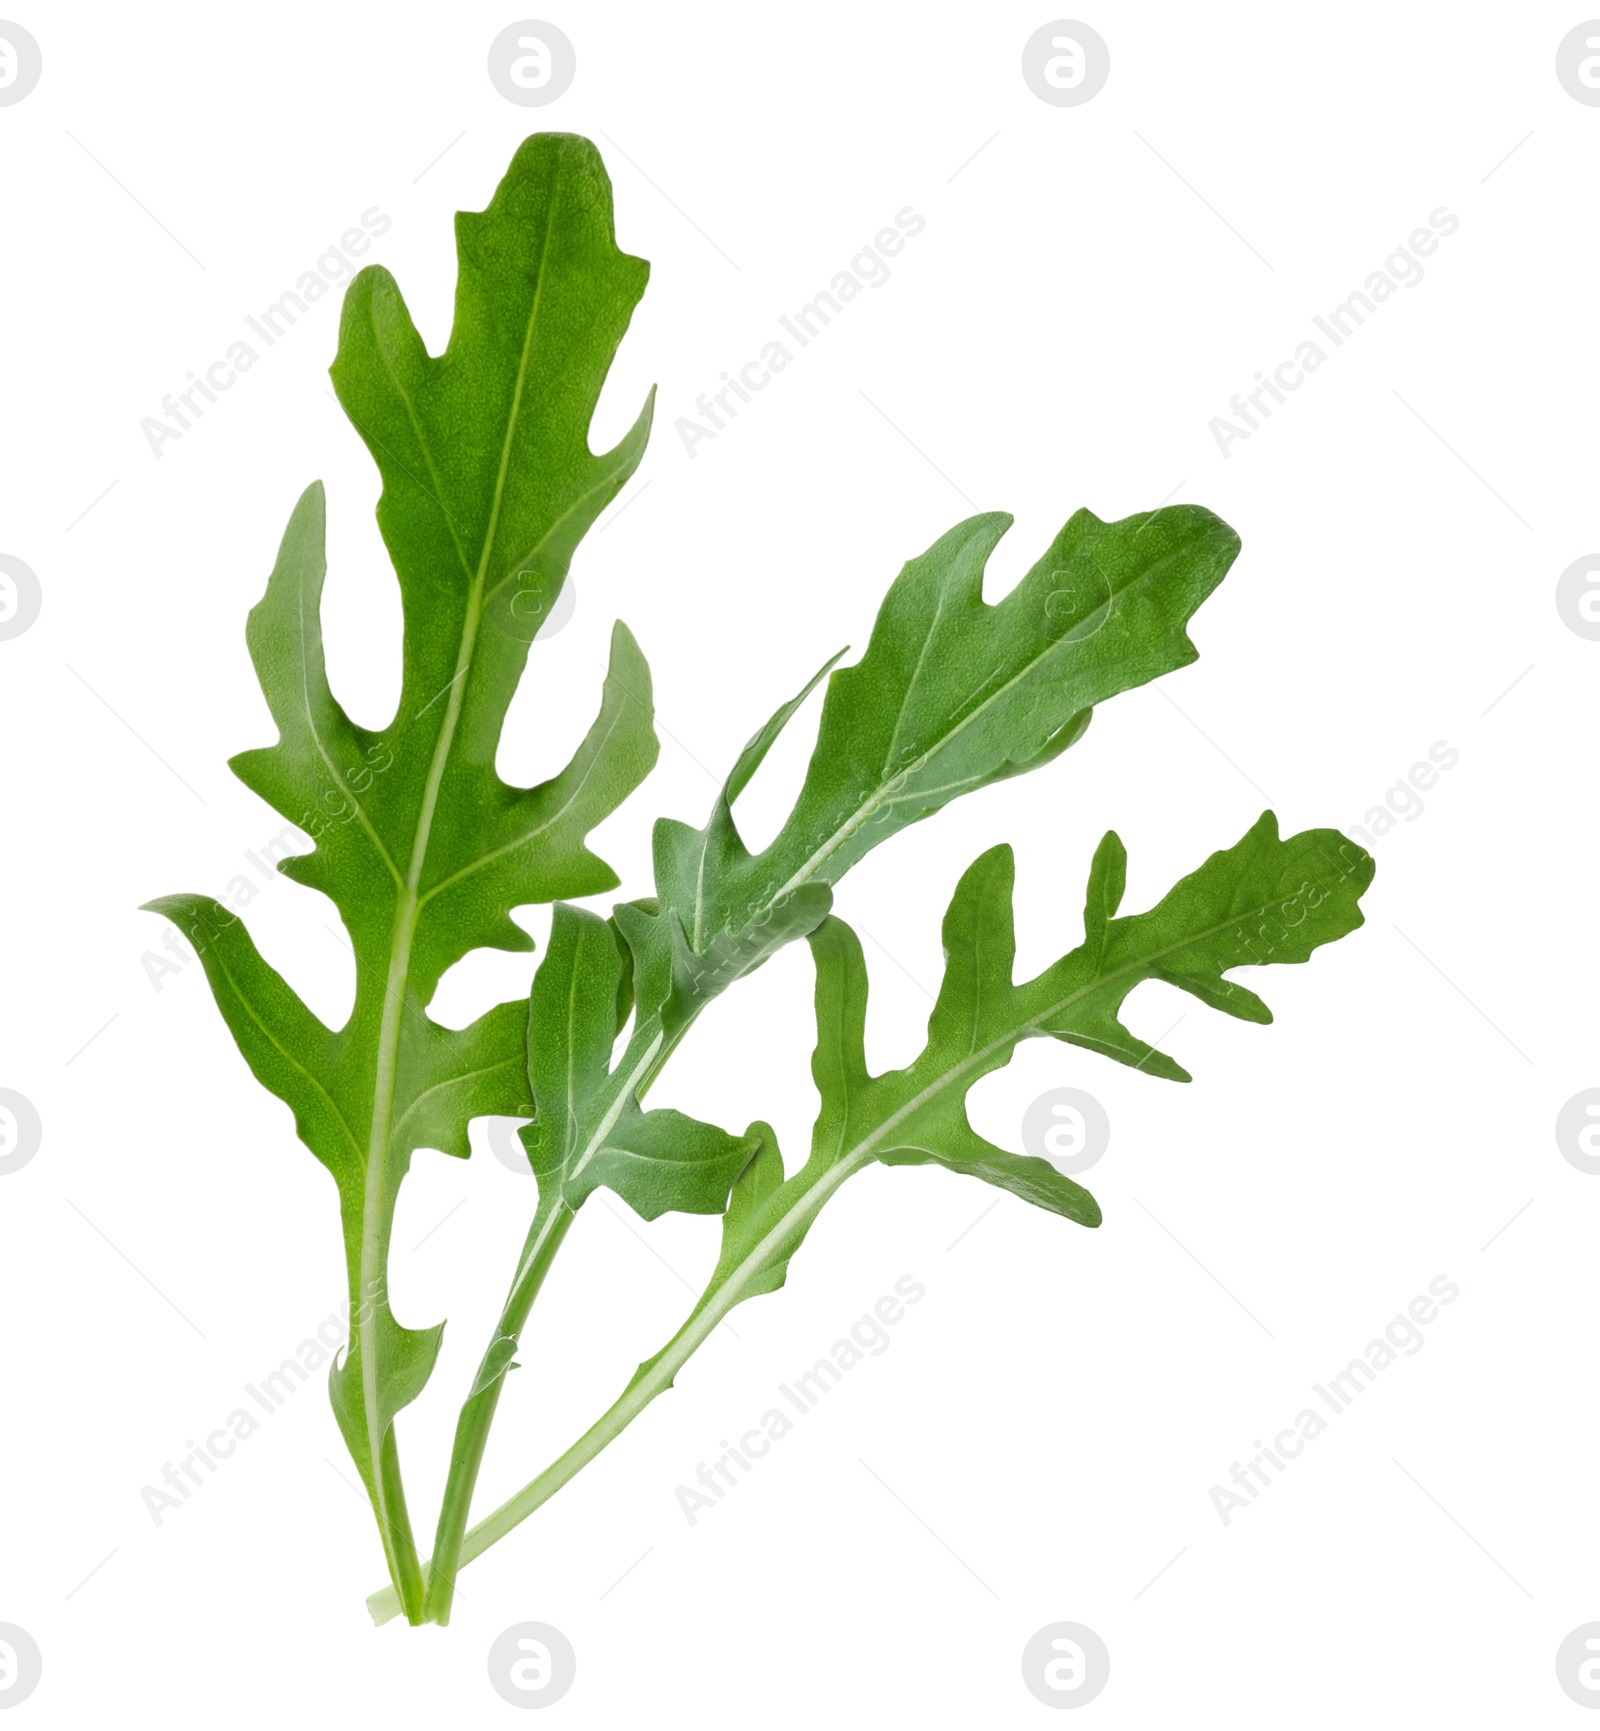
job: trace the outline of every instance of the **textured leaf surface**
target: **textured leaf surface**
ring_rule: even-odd
[[[617,626],[598,716],[565,768],[534,788],[508,786],[494,770],[502,726],[536,631],[552,605],[577,542],[640,460],[650,406],[614,451],[595,456],[586,441],[602,383],[648,272],[614,245],[609,183],[593,147],[578,138],[542,134],[522,146],[488,210],[457,217],[459,272],[453,329],[444,354],[429,356],[390,274],[365,268],[347,292],[332,380],[383,475],[378,521],[399,581],[405,620],[401,696],[392,721],[374,732],[354,724],[328,687],[319,618],[325,568],[323,491],[313,485],[295,507],[264,597],[251,614],[247,641],[280,738],[232,760],[238,777],[314,840],[314,850],[282,863],[288,876],[331,897],[349,934],[358,967],[354,1010],[341,1031],[326,1029],[260,957],[235,916],[203,896],[173,896],[154,904],[196,943],[224,1017],[256,1076],[293,1109],[299,1134],[339,1183],[355,1325],[348,1354],[331,1379],[335,1411],[391,1540],[382,1453],[394,1414],[416,1396],[432,1368],[442,1329],[404,1329],[390,1313],[385,1267],[396,1194],[415,1148],[465,1155],[472,1116],[517,1113],[525,1102],[525,1003],[502,1005],[459,1034],[432,1023],[426,1011],[442,973],[473,948],[532,949],[509,915],[515,906],[607,890],[618,881],[584,838],[646,775],[655,757],[648,669],[626,628]]]

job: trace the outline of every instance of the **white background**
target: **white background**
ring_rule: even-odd
[[[555,1623],[579,1654],[563,1723],[1036,1725],[1047,1716],[1021,1682],[1022,1645],[1047,1621],[1087,1623],[1112,1653],[1098,1723],[1561,1725],[1580,1715],[1555,1682],[1557,1643],[1595,1616],[1594,1361],[1599,1183],[1560,1158],[1554,1115],[1600,1075],[1592,992],[1593,688],[1600,651],[1557,616],[1556,576],[1595,547],[1594,177],[1600,118],[1557,83],[1555,46],[1586,14],[1559,7],[1093,5],[1111,79],[1084,107],[1046,106],[1019,73],[1040,6],[558,7],[578,77],[551,108],[513,107],[484,70],[505,6],[66,7],[14,0],[45,56],[39,88],[2,109],[0,547],[40,575],[40,619],[0,649],[6,823],[0,1081],[37,1104],[43,1149],[0,1185],[0,1301],[5,1316],[0,1613],[40,1643],[45,1679],[16,1722],[78,1727],[134,1713],[174,1725],[515,1723],[484,1669],[491,1639],[523,1618]],[[1129,1012],[1196,1074],[1183,1089],[1038,1041],[973,1098],[979,1125],[1004,1142],[1045,1087],[1088,1087],[1112,1116],[1095,1234],[1001,1198],[930,1169],[866,1173],[823,1214],[782,1293],[745,1307],[611,1452],[467,1575],[450,1630],[372,1629],[362,1602],[383,1564],[323,1392],[309,1384],[159,1527],[140,1496],[342,1300],[334,1189],[234,1051],[196,965],[151,984],[162,928],[138,903],[181,888],[219,894],[282,822],[228,775],[226,756],[272,737],[243,635],[293,498],[317,476],[330,488],[328,635],[335,686],[359,720],[381,722],[398,689],[398,604],[373,520],[377,474],[325,385],[338,314],[331,294],[158,459],[139,427],[373,205],[393,219],[377,247],[437,351],[454,289],[451,212],[483,208],[519,139],[544,126],[593,136],[615,178],[619,242],[653,267],[593,433],[608,446],[657,382],[657,432],[638,476],[576,558],[574,621],[533,655],[501,761],[527,782],[563,763],[594,707],[610,620],[625,617],[653,662],[664,748],[655,775],[595,843],[640,895],[657,813],[695,820],[751,727],[869,619],[898,566],[975,507],[1015,513],[988,587],[1003,594],[1078,505],[1111,519],[1175,498],[1208,504],[1241,531],[1244,555],[1194,625],[1198,664],[1106,706],[1081,747],[898,838],[850,875],[838,908],[870,934],[872,1059],[900,1063],[920,1045],[947,894],[981,847],[1015,843],[1022,970],[1074,944],[1089,854],[1108,825],[1128,843],[1132,911],[1274,804],[1285,830],[1364,821],[1437,740],[1460,761],[1383,841],[1365,929],[1301,967],[1255,977],[1278,1021],[1252,1028],[1152,985]],[[578,1433],[676,1326],[715,1254],[711,1221],[640,1222],[602,1195],[585,1212],[541,1300],[491,1444],[479,1507],[508,1494]],[[403,1321],[451,1320],[435,1382],[400,1424],[416,1523],[430,1531],[454,1416],[525,1227],[533,1186],[492,1157],[478,1125],[469,1164],[421,1154],[401,1199],[392,1276]],[[798,945],[707,1015],[657,1096],[726,1124],[770,1116],[793,1161],[809,1134],[809,960]],[[908,1272],[928,1296],[727,1499],[690,1529],[673,1492]],[[689,458],[672,428],[906,205],[927,228],[737,421]],[[1461,1295],[1326,1435],[1226,1527],[1208,1495],[1441,1273]],[[1442,205],[1460,229],[1267,423],[1223,458],[1207,427]],[[326,902],[257,873],[251,929],[318,1010],[336,1019],[352,983]],[[526,987],[528,957],[475,957],[447,980],[438,1013],[454,1022]],[[771,834],[810,744],[804,719],[747,798],[751,840]]]

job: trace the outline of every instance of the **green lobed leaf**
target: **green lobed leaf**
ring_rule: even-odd
[[[621,921],[642,977],[659,982],[668,1033],[686,1023],[707,1000],[828,914],[832,884],[873,847],[961,794],[1046,764],[1082,736],[1093,705],[1196,659],[1184,626],[1232,565],[1240,542],[1228,525],[1202,508],[1184,504],[1106,524],[1086,509],[1075,514],[1015,589],[993,606],[981,599],[985,563],[1012,521],[1005,513],[982,514],[958,525],[902,570],[882,604],[862,660],[829,674],[817,741],[795,806],[771,845],[754,855],[743,845],[731,806],[806,693],[780,708],[745,749],[703,829],[664,819],[654,832],[656,910],[652,920],[632,912]]]
[[[328,687],[320,625],[325,523],[321,485],[310,487],[294,510],[264,597],[250,615],[248,643],[279,741],[232,760],[238,777],[314,840],[314,850],[281,863],[286,875],[331,897],[348,932],[358,968],[354,1010],[337,1033],[323,1026],[258,954],[235,916],[203,896],[175,896],[153,904],[195,942],[225,1019],[255,1075],[292,1108],[301,1138],[338,1181],[354,1314],[351,1348],[331,1377],[335,1410],[390,1544],[396,1524],[379,1462],[394,1416],[428,1380],[442,1329],[407,1330],[391,1314],[385,1269],[395,1198],[414,1150],[428,1145],[464,1157],[471,1117],[519,1113],[526,1101],[525,1002],[502,1005],[459,1034],[431,1022],[426,1011],[443,971],[477,946],[527,951],[533,942],[509,917],[516,906],[607,890],[618,881],[585,838],[647,774],[656,756],[648,667],[625,626],[616,626],[598,716],[565,768],[534,788],[511,787],[494,770],[501,730],[538,626],[548,616],[578,541],[637,466],[649,428],[650,404],[613,451],[592,454],[587,433],[613,356],[649,271],[615,246],[609,178],[587,140],[548,133],[522,145],[487,210],[457,216],[459,271],[452,336],[442,355],[429,355],[391,275],[377,266],[359,272],[346,296],[332,381],[383,477],[377,518],[400,585],[404,622],[401,697],[390,723],[374,731],[353,723]]]
[[[812,933],[817,1039],[811,1066],[820,1101],[809,1160],[786,1179],[773,1141],[766,1140],[734,1188],[717,1270],[679,1339],[702,1333],[739,1301],[782,1285],[788,1263],[825,1201],[850,1175],[870,1164],[935,1164],[988,1182],[1032,1204],[1090,1227],[1101,1223],[1100,1208],[1088,1191],[1042,1159],[1001,1149],[973,1130],[964,1103],[976,1081],[1006,1064],[1023,1038],[1049,1037],[1095,1050],[1158,1076],[1186,1082],[1188,1072],[1123,1028],[1119,1012],[1130,991],[1145,981],[1162,980],[1243,1021],[1270,1022],[1270,1013],[1256,993],[1224,977],[1234,967],[1298,962],[1363,924],[1358,902],[1374,876],[1370,856],[1333,830],[1312,830],[1282,839],[1268,811],[1235,846],[1214,854],[1146,913],[1118,917],[1127,857],[1114,832],[1104,838],[1091,866],[1083,943],[1028,982],[1014,983],[1013,856],[1006,844],[981,855],[961,878],[943,922],[945,970],[922,1052],[905,1068],[872,1076],[863,1051],[868,979],[860,941],[844,922],[832,916]],[[642,1376],[675,1350],[671,1346],[640,1369]]]

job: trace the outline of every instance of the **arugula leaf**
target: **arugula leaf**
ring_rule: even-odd
[[[1273,1019],[1259,995],[1224,976],[1237,966],[1305,962],[1316,949],[1362,926],[1359,902],[1375,873],[1371,856],[1334,830],[1318,829],[1280,839],[1275,816],[1267,811],[1236,845],[1214,854],[1143,914],[1117,917],[1126,879],[1126,851],[1113,831],[1101,841],[1090,870],[1082,943],[1028,982],[1014,984],[1013,857],[1008,845],[981,855],[961,878],[943,922],[945,971],[922,1052],[906,1067],[873,1077],[863,1054],[868,977],[859,940],[844,921],[831,916],[809,936],[816,971],[813,1073],[820,1101],[808,1162],[789,1178],[769,1126],[750,1126],[757,1147],[731,1191],[717,1264],[697,1304],[667,1346],[640,1365],[618,1400],[564,1455],[459,1540],[455,1568],[473,1559],[535,1511],[645,1410],[737,1303],[782,1287],[789,1263],[825,1203],[851,1175],[870,1165],[936,1164],[986,1182],[1081,1225],[1099,1226],[1102,1212],[1090,1193],[1044,1160],[998,1148],[971,1128],[965,1098],[979,1078],[1005,1065],[1023,1038],[1049,1037],[1098,1051],[1167,1079],[1188,1081],[1183,1068],[1125,1030],[1121,1008],[1134,987],[1152,979],[1176,986],[1224,1013],[1258,1024]],[[376,1621],[394,1614],[391,1594],[368,1599]]]
[[[1006,1064],[1022,1039],[1045,1036],[1100,1052],[1169,1080],[1189,1081],[1188,1072],[1121,1026],[1120,1007],[1136,985],[1153,979],[1178,987],[1223,1013],[1261,1024],[1273,1019],[1261,998],[1224,974],[1263,959],[1262,944],[1272,935],[1266,961],[1294,964],[1364,923],[1357,903],[1374,876],[1371,857],[1333,830],[1310,830],[1283,840],[1268,811],[1236,845],[1213,855],[1145,914],[1115,918],[1125,881],[1126,854],[1116,832],[1107,832],[1091,864],[1083,943],[1026,984],[1014,984],[1013,855],[1005,843],[980,856],[962,877],[942,925],[946,967],[923,1051],[905,1068],[871,1077],[863,1052],[868,977],[859,941],[845,922],[831,917],[810,939],[816,969],[814,1078],[821,1102],[808,1162],[781,1184],[772,1158],[757,1157],[739,1181],[740,1213],[730,1207],[722,1260],[701,1304],[719,1317],[743,1297],[774,1289],[823,1202],[853,1173],[876,1161],[888,1165],[934,1164],[975,1177],[1085,1226],[1100,1225],[1100,1208],[1088,1192],[1045,1160],[1000,1149],[975,1132],[966,1117],[965,1096],[979,1079]]]
[[[1004,513],[986,513],[957,525],[900,573],[880,608],[866,652],[856,665],[831,673],[814,751],[794,808],[774,841],[757,855],[746,849],[733,820],[731,805],[805,694],[782,707],[747,746],[703,829],[661,820],[654,841],[657,910],[652,921],[632,909],[618,913],[642,977],[671,980],[661,1006],[669,1037],[727,985],[827,914],[833,884],[873,847],[962,794],[1044,765],[1082,737],[1094,705],[1196,659],[1185,624],[1230,568],[1240,545],[1235,531],[1201,506],[1179,505],[1105,524],[1088,510],[1077,511],[1019,584],[996,605],[985,604],[981,592],[986,561],[1013,520]]]
[[[616,626],[599,715],[565,769],[533,789],[507,786],[493,768],[501,730],[535,633],[557,595],[578,541],[637,466],[649,430],[650,403],[614,450],[596,457],[586,439],[602,385],[649,269],[614,245],[610,185],[593,145],[569,135],[541,135],[524,143],[487,210],[457,216],[459,273],[452,338],[442,356],[429,356],[389,272],[367,267],[347,292],[332,380],[384,480],[377,515],[405,605],[402,691],[394,719],[376,732],[351,722],[328,687],[318,618],[325,567],[323,491],[310,487],[294,511],[264,598],[250,615],[249,648],[280,739],[232,760],[239,778],[313,838],[315,850],[281,863],[286,875],[331,897],[349,934],[357,965],[355,1007],[337,1034],[321,1024],[259,955],[234,916],[203,896],[174,896],[152,903],[195,942],[223,1014],[254,1074],[294,1110],[297,1132],[338,1183],[353,1317],[351,1347],[330,1378],[334,1409],[374,1506],[397,1593],[416,1621],[423,1585],[405,1511],[392,1424],[431,1374],[443,1328],[404,1328],[390,1310],[385,1263],[397,1192],[417,1147],[465,1157],[470,1117],[516,1113],[525,1098],[525,1004],[503,1004],[460,1033],[438,1027],[425,1013],[443,971],[477,946],[529,951],[533,942],[509,917],[515,906],[604,891],[618,881],[584,839],[648,773],[656,754],[648,668],[626,627]]]

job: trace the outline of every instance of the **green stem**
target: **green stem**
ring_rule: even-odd
[[[789,1207],[716,1287],[708,1289],[663,1351],[640,1366],[621,1396],[580,1438],[538,1476],[461,1537],[450,1573],[452,1589],[456,1572],[530,1516],[616,1439],[662,1392],[671,1387],[677,1373],[738,1302],[747,1295],[772,1260],[786,1254],[839,1184],[870,1160],[870,1152],[862,1147],[830,1167],[819,1169],[813,1182],[801,1185]],[[367,1603],[376,1624],[382,1625],[398,1614],[402,1606],[392,1586],[370,1596]],[[430,1581],[437,1571],[429,1564]]]
[[[559,1199],[552,1207],[539,1207],[524,1246],[517,1272],[496,1329],[459,1418],[427,1582],[422,1620],[447,1624],[451,1613],[456,1577],[466,1557],[462,1550],[473,1496],[509,1362],[538,1293],[576,1215]],[[632,1036],[624,1065],[635,1052],[640,1073],[632,1091],[641,1099],[687,1032],[688,1022],[669,1040],[663,1040],[658,1017],[652,1017]]]
[[[488,1435],[516,1343],[539,1290],[576,1215],[563,1201],[558,1202],[537,1212],[525,1245],[516,1279],[500,1318],[495,1336],[480,1365],[473,1391],[461,1408],[435,1540],[434,1559],[429,1568],[422,1620],[449,1624],[462,1543]]]
[[[424,1578],[411,1527],[402,1482],[395,1430],[392,1425],[383,1437],[375,1476],[381,1496],[374,1500],[386,1556],[393,1584],[390,1590],[396,1595],[396,1610],[404,1609],[410,1624],[417,1625],[423,1622]]]

